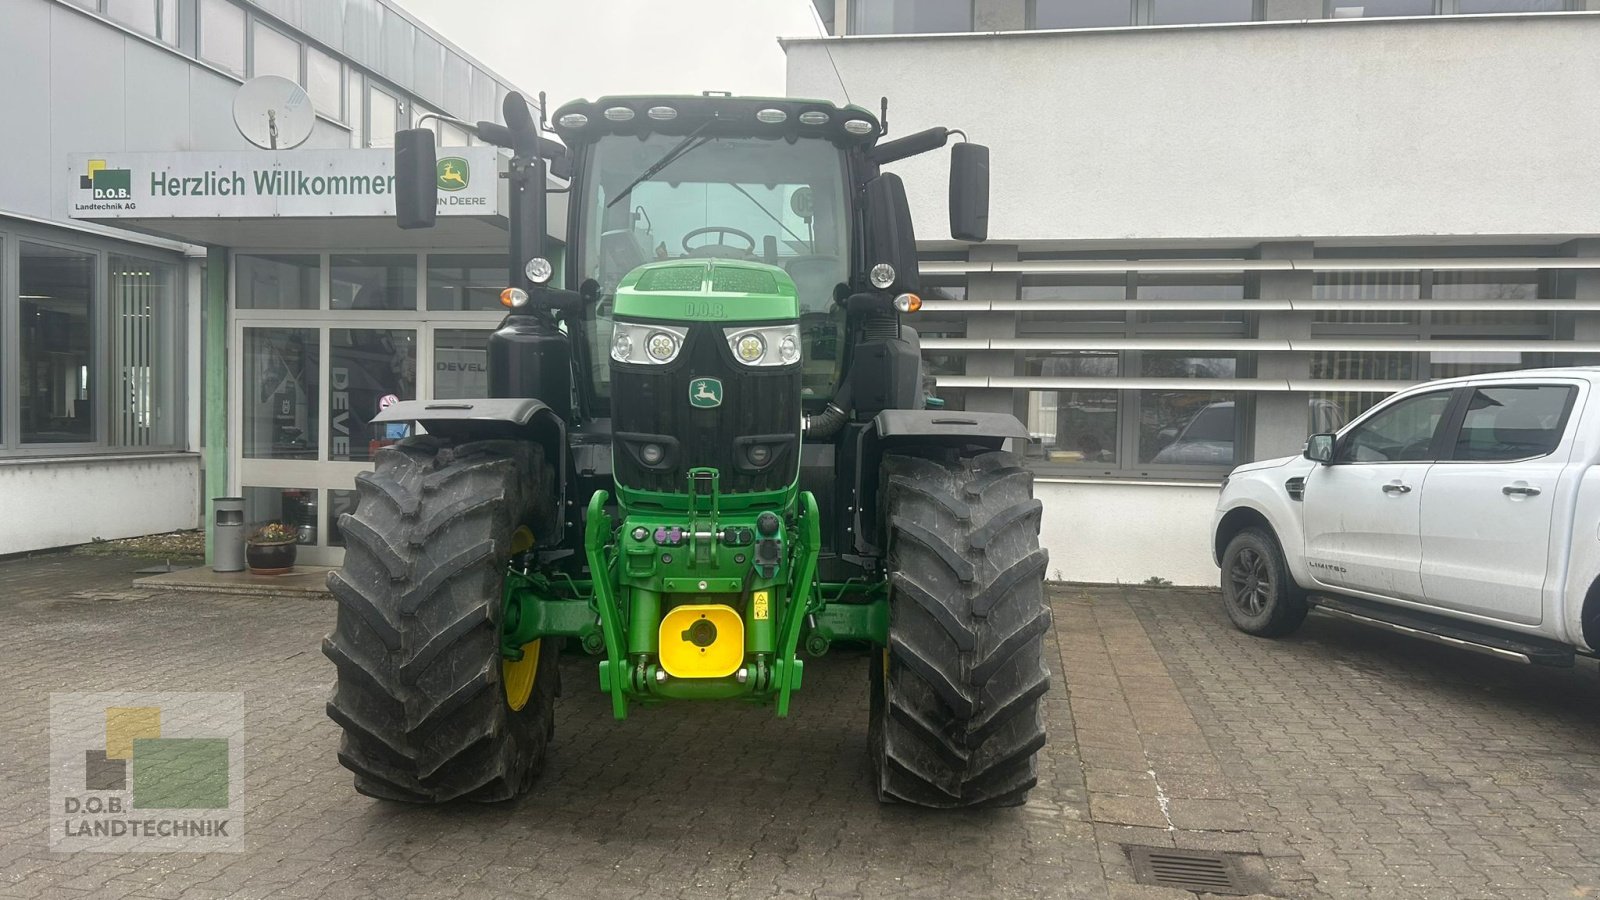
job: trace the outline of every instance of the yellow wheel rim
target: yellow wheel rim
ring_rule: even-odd
[[[515,711],[521,711],[531,698],[537,677],[540,655],[541,639],[537,639],[522,646],[523,654],[521,660],[502,659],[502,679],[508,706]]]

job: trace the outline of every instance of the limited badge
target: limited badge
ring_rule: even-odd
[[[765,620],[769,618],[769,596],[767,591],[757,591],[752,594],[753,619],[758,620]]]
[[[720,406],[723,400],[723,386],[720,379],[709,377],[693,379],[689,386],[689,399],[692,406],[699,408],[714,408]]]

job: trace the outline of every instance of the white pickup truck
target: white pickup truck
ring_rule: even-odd
[[[1388,398],[1336,433],[1311,435],[1302,456],[1255,462],[1236,468],[1223,483],[1214,523],[1213,544],[1228,616],[1239,629],[1264,637],[1287,635],[1301,625],[1310,609],[1517,662],[1571,666],[1576,655],[1595,656],[1600,648],[1600,368],[1564,368],[1500,373],[1424,383]]]

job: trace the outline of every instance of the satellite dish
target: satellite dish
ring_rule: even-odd
[[[315,123],[315,112],[309,96],[302,87],[289,79],[275,75],[262,75],[245,82],[237,91],[233,104],[234,121],[240,133],[255,146],[271,150],[291,149],[303,143],[309,138]]]

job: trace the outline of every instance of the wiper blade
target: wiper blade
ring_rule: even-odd
[[[703,145],[708,139],[695,143],[700,134],[713,120],[707,120],[632,181],[615,197],[608,201],[605,208],[608,209],[630,195],[632,189],[660,172],[673,162],[697,147]]]

